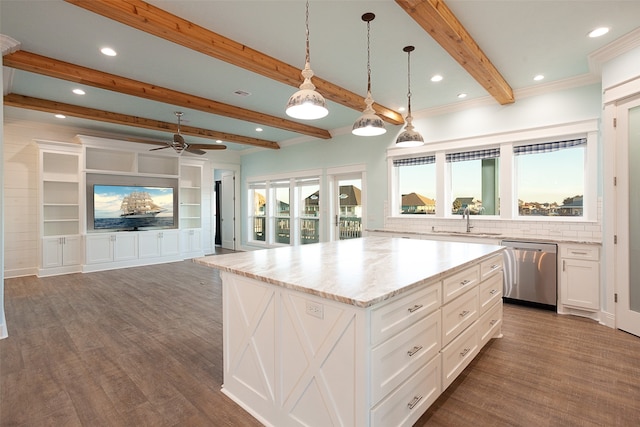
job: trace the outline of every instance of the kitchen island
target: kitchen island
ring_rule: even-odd
[[[198,258],[197,262],[220,270],[223,288],[223,323],[224,393],[266,425],[281,426],[371,426],[412,425],[469,363],[491,338],[500,336],[502,317],[502,246],[379,237],[366,238],[262,250]]]

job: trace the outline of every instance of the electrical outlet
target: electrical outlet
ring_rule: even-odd
[[[311,316],[321,319],[323,319],[323,305],[319,303],[311,301],[306,301],[306,313]]]

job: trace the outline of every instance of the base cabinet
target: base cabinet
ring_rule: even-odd
[[[411,426],[465,368],[491,338],[500,336],[502,316],[502,253],[485,260],[487,267],[480,262],[441,280],[435,280],[409,292],[403,293],[367,308],[353,306],[225,271],[221,272],[223,287],[223,337],[224,393],[266,425],[277,426]],[[450,288],[445,299],[446,285]]]
[[[106,234],[88,235],[86,238],[86,264],[92,264],[131,260],[138,258],[138,241],[136,233],[108,233]]]
[[[152,258],[171,255],[178,255],[180,251],[179,242],[179,231],[152,231],[150,232],[141,233],[138,235],[139,255],[140,258]]]
[[[40,276],[44,276],[58,274],[62,274],[79,271],[82,263],[82,238],[78,235],[73,235],[69,236],[49,237],[42,238],[42,256],[41,267],[39,273]]]
[[[600,311],[600,283],[599,250],[598,246],[588,245],[565,245],[560,247],[560,300],[562,305],[568,308],[576,308],[581,310],[594,311]]]
[[[202,237],[202,233],[201,229],[188,229],[180,231],[180,241],[181,251],[185,258],[203,256]]]

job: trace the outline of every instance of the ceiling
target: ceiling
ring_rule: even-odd
[[[27,65],[4,69],[5,122],[27,120],[81,128],[84,133],[166,141],[176,129],[174,111],[183,111],[183,133],[187,142],[212,145],[220,138],[229,150],[247,150],[256,147],[274,148],[290,142],[302,142],[350,131],[353,122],[360,116],[367,85],[367,24],[360,19],[364,12],[375,12],[370,39],[372,94],[379,108],[400,119],[407,101],[407,54],[401,49],[408,44],[416,47],[411,56],[412,112],[489,99],[507,106],[512,101],[503,99],[512,91],[517,104],[518,94],[554,83],[597,77],[598,70],[590,69],[589,55],[639,28],[640,1],[446,0],[446,4],[454,16],[443,20],[463,27],[455,40],[435,22],[430,32],[420,25],[420,8],[426,4],[431,11],[442,11],[441,0],[355,1],[311,0],[309,8],[310,60],[318,90],[326,80],[349,102],[328,101],[329,116],[310,122],[287,118],[284,111],[288,99],[297,89],[298,82],[286,84],[90,11],[78,4],[83,0],[0,0],[0,32],[3,36],[3,51],[13,39],[20,44],[9,50],[4,63],[14,53],[42,59],[55,73],[67,66],[50,60],[73,64],[69,72],[75,78],[65,79],[28,71]],[[228,1],[150,0],[146,2],[181,21],[173,25],[181,36],[189,34],[187,21],[201,27],[196,34],[202,36],[207,30],[236,42],[242,55],[265,62],[276,70],[294,67],[297,79],[305,58],[305,2],[301,0],[240,0]],[[483,65],[492,64],[499,74],[488,74],[494,89],[480,83],[433,38],[453,40],[454,47],[471,51]],[[610,33],[596,39],[587,38],[588,31],[601,26],[610,26]],[[387,118],[387,131],[395,136],[402,126]],[[106,45],[118,51],[116,57],[106,57],[98,51]],[[55,119],[53,112],[57,108],[69,110],[66,119]],[[434,73],[445,78],[436,84],[429,80]],[[81,96],[71,93],[74,88],[83,88],[87,94]],[[137,0],[126,0],[140,9],[145,4]],[[115,91],[132,84],[129,94]],[[95,87],[87,77],[105,82]],[[545,79],[536,83],[534,75],[543,74]],[[130,125],[105,122],[114,118]],[[468,95],[463,101],[456,97],[461,91]],[[90,0],[83,3],[100,4],[104,1]],[[144,94],[154,99],[135,96],[130,93]],[[228,117],[228,112],[239,114],[239,118]],[[503,77],[503,86],[494,79]]]

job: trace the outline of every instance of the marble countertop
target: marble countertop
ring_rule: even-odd
[[[471,232],[448,231],[444,230],[419,232],[409,231],[403,231],[387,229],[368,229],[367,232],[380,233],[391,233],[407,235],[413,235],[417,238],[422,238],[427,239],[431,237],[437,238],[448,237],[478,239],[492,239],[497,241],[506,240],[529,242],[574,244],[595,245],[602,245],[602,241],[597,241],[573,238],[545,236],[541,237],[532,235],[522,236],[518,236],[500,233],[471,231]]]
[[[472,243],[406,239],[385,237],[366,237],[358,239],[277,248],[210,256],[196,259],[196,263],[287,288],[361,307],[368,307],[398,294],[466,268],[479,259],[485,258],[503,250],[502,246]]]

